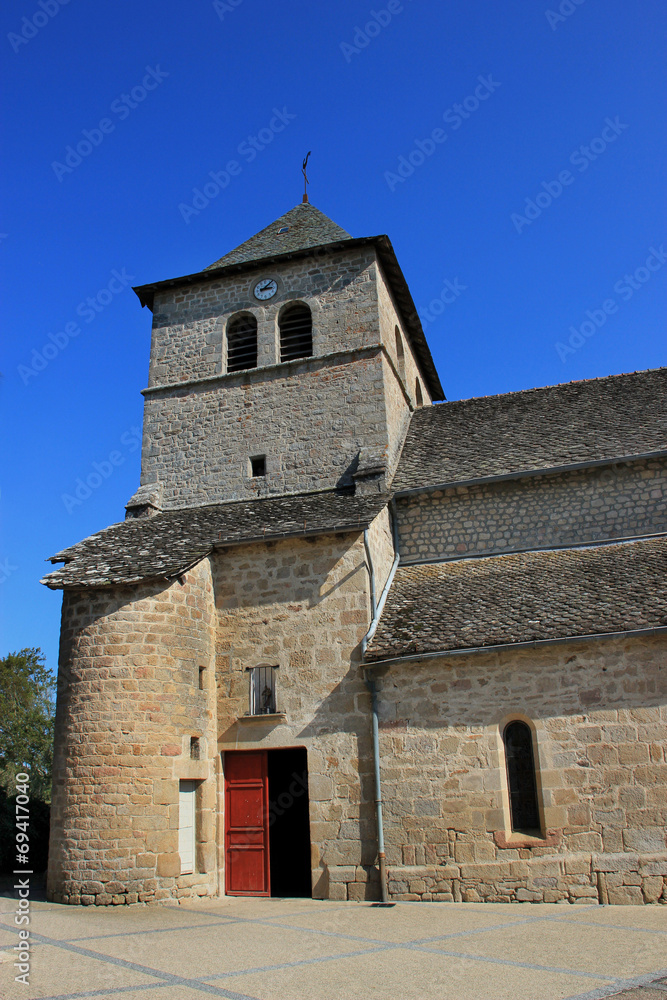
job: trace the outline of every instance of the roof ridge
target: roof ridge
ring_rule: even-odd
[[[607,382],[617,379],[628,378],[640,375],[658,373],[662,372],[667,373],[667,366],[660,366],[655,368],[642,369],[629,372],[614,373],[609,375],[573,380],[540,386],[530,387],[498,393],[492,393],[478,396],[464,397],[457,399],[449,399],[430,407],[423,407],[419,412],[431,412],[435,409],[445,408],[443,403],[447,404],[448,409],[457,403],[472,402],[480,400],[499,399],[510,396],[514,397],[531,393],[536,393],[566,387],[580,385],[589,385],[594,383]]]

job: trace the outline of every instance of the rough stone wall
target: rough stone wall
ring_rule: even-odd
[[[397,499],[401,559],[408,561],[435,557],[458,558],[465,556],[623,537],[667,530],[667,464],[663,458],[547,475],[466,487],[457,487]]]
[[[182,583],[64,593],[57,706],[50,856],[48,878],[48,898],[61,902],[102,905],[216,894],[216,740],[214,670],[214,608],[210,570],[207,560],[186,574]],[[178,779],[197,779],[197,875],[182,875],[178,849]],[[200,760],[190,759],[190,737],[200,737]],[[200,691],[199,668],[205,667]]]
[[[369,527],[368,538],[375,578],[375,598],[378,602],[395,558],[392,523],[389,509],[387,506],[375,519]]]
[[[347,534],[231,548],[213,556],[218,629],[216,660],[217,674],[219,750],[306,746],[308,755],[313,891],[317,898],[348,898],[347,881],[340,876],[352,872],[355,886],[349,898],[362,898],[374,892],[375,829],[370,731],[369,697],[359,669],[361,640],[369,625],[368,575],[362,535]],[[285,719],[244,718],[249,710],[247,668],[262,665],[277,665],[277,707]]]
[[[258,366],[269,366],[279,362],[278,315],[284,305],[293,301],[305,302],[313,313],[313,354],[322,356],[342,350],[357,350],[377,343],[377,305],[374,275],[374,251],[363,250],[313,255],[297,261],[273,265],[259,265],[255,270],[174,290],[160,291],[155,297],[149,382],[150,387],[224,374],[225,333],[228,320],[239,311],[250,311],[258,322]],[[276,296],[265,302],[258,302],[253,293],[254,286],[262,278],[273,278],[279,287]]]
[[[362,446],[386,460],[387,437],[382,368],[378,348],[359,356],[345,355],[337,360],[309,359],[286,363],[269,370],[224,376],[224,385],[206,383],[146,398],[141,483],[162,482],[165,508],[186,506],[271,495],[334,488],[341,481],[352,484],[351,471]],[[249,478],[249,456],[266,455],[266,477]]]
[[[380,679],[382,785],[391,894],[398,899],[528,900],[633,903],[667,901],[667,756],[667,680],[664,637],[562,645],[468,657],[453,657],[391,666]],[[533,726],[542,832],[540,839],[511,833],[501,730],[510,718],[522,718]]]
[[[382,356],[382,366],[384,381],[384,394],[387,417],[388,443],[387,450],[387,479],[391,481],[398,463],[413,409],[406,398],[403,388],[396,377],[394,369],[387,357]]]
[[[401,323],[373,250],[314,253],[302,260],[156,294],[149,383],[145,402],[141,484],[162,483],[164,507],[202,504],[281,493],[328,489],[350,479],[359,452],[386,465],[390,477],[394,470],[415,402],[415,381],[419,377],[425,404],[431,401],[403,328],[404,360],[397,359],[394,328]],[[308,303],[313,317],[313,358],[279,364],[278,316],[282,307],[293,300]],[[258,321],[258,368],[226,375],[226,326],[238,311],[250,311]],[[274,277],[280,290],[268,303],[258,303],[251,291],[261,277]],[[250,477],[250,456],[266,455],[266,477]]]
[[[425,380],[420,370],[403,323],[400,318],[388,284],[380,267],[376,264],[378,309],[381,339],[401,380],[413,408],[417,408],[416,391],[416,381],[420,383],[424,406],[432,402]],[[402,362],[397,353],[395,330],[398,326],[403,346],[404,356]]]

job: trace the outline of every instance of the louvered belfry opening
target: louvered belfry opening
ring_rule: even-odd
[[[511,817],[512,831],[534,834],[540,830],[540,824],[531,730],[524,722],[517,720],[506,725],[503,735],[505,750]]]
[[[247,314],[242,314],[231,319],[228,325],[227,334],[227,372],[233,372],[257,368],[257,322],[254,316]]]
[[[280,358],[281,362],[312,356],[312,316],[309,308],[303,304],[296,304],[286,308],[281,314],[279,319],[280,339]]]

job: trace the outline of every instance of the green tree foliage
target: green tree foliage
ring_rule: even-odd
[[[50,802],[54,728],[54,705],[55,683],[53,675],[46,669],[42,652],[37,648],[27,648],[0,658],[0,784],[10,796],[14,790],[15,774],[24,771],[30,773],[30,798]]]

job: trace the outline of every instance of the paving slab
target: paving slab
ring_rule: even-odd
[[[187,1000],[210,995],[231,1000],[524,1000],[599,1000],[611,996],[641,1000],[667,1000],[667,906],[619,907],[549,905],[400,903],[386,909],[365,903],[227,897],[158,906],[74,907],[35,901],[31,910],[32,957],[29,985],[14,983],[12,948],[17,939],[13,924],[14,902],[0,896],[0,997],[4,1000],[82,1000],[92,996],[110,1000]]]

